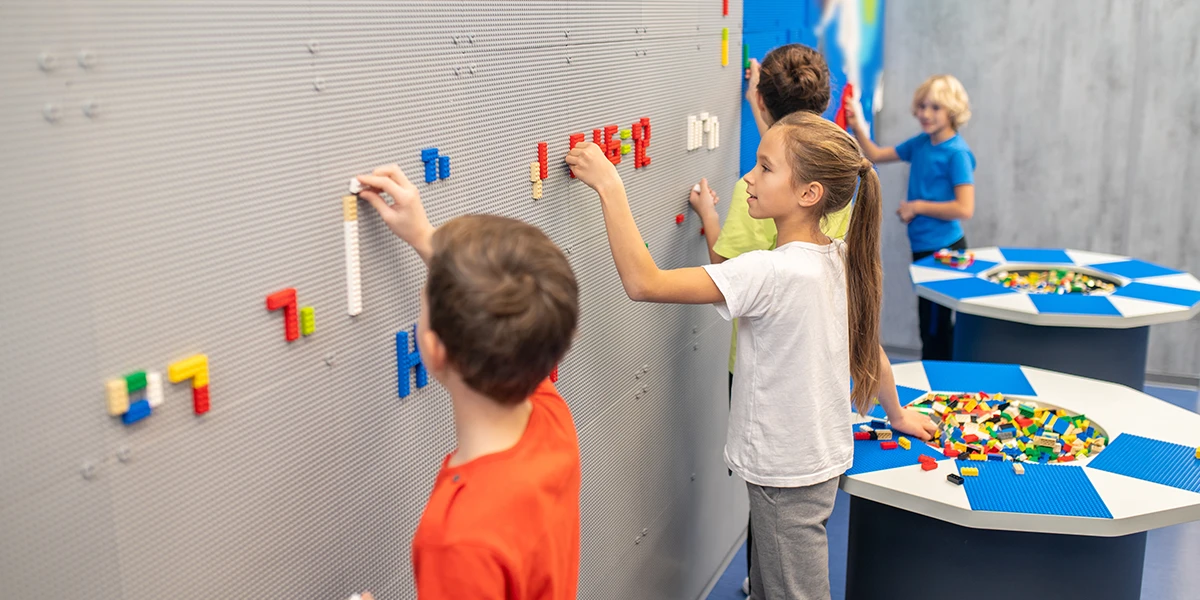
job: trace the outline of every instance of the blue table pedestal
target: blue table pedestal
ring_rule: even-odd
[[[966,314],[959,311],[956,315],[954,334],[953,359],[957,361],[1019,364],[1117,383],[1139,390],[1144,387],[1149,333],[1149,326],[1120,329],[1040,326]]]
[[[854,496],[850,508],[847,565],[846,600],[876,600],[890,598],[1005,600],[1043,590],[1071,589],[1079,598],[1104,598],[1108,600],[1139,600],[1147,535],[1143,532],[1119,537],[1100,537],[975,529],[965,527]]]

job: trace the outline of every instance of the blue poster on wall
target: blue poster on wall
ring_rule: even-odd
[[[881,89],[883,62],[883,42],[884,0],[744,0],[743,41],[750,56],[761,61],[770,50],[784,44],[799,43],[818,48],[826,58],[831,73],[831,103],[824,117],[834,121],[847,85],[852,85],[862,104],[864,113],[872,127],[877,91]],[[743,174],[754,168],[756,150],[760,139],[748,102],[742,100],[740,168]]]

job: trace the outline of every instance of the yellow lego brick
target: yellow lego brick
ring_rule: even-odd
[[[343,217],[344,221],[357,221],[357,197],[352,195],[342,197]]]
[[[314,308],[310,306],[301,308],[299,316],[299,324],[302,335],[307,336],[312,335],[315,331],[315,315]]]
[[[729,62],[729,43],[727,39],[723,39],[721,43],[721,66],[727,66]]]
[[[1026,449],[1026,444],[1023,442],[1019,440],[1016,441],[1017,447],[1023,453]]]
[[[208,385],[208,360],[205,354],[197,354],[170,364],[168,368],[168,380],[173,383],[178,383],[188,379],[193,379],[193,387],[198,388]]]
[[[127,412],[129,408],[129,400],[126,382],[122,377],[117,379],[111,379],[106,382],[107,400],[108,413],[112,416],[119,416]]]
[[[960,453],[964,453],[967,449],[966,445],[961,442],[956,442],[951,446]]]
[[[979,473],[977,468],[971,467],[964,467],[960,469],[961,476],[966,476],[973,477],[978,476]]]
[[[1199,459],[1200,459],[1200,447],[1197,447],[1196,450],[1196,458]]]
[[[1066,410],[1062,409],[1058,409],[1055,414],[1059,417],[1065,417],[1069,416],[1068,412]]]
[[[532,199],[539,200],[543,198],[543,184],[540,180],[532,183]]]
[[[1004,395],[999,393],[992,395],[994,401],[998,403],[1002,403],[1006,400],[1004,400]]]
[[[989,405],[986,401],[982,401],[979,403],[979,407],[983,410],[987,411],[991,409]]]
[[[540,166],[538,162],[535,161],[530,163],[529,169],[530,173],[530,181],[535,183],[541,181],[540,176]]]
[[[987,459],[985,454],[977,453],[973,453],[969,455],[969,459],[973,461],[986,461]]]
[[[898,445],[904,449],[907,450],[911,449],[911,443],[909,439],[901,435],[898,439]]]
[[[1072,433],[1068,433],[1061,438],[1066,442],[1072,444],[1077,440],[1077,436]]]

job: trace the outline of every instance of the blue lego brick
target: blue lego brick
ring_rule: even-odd
[[[1061,436],[1065,434],[1067,430],[1070,426],[1070,422],[1064,419],[1057,419],[1052,428],[1053,431]]]
[[[1077,294],[1029,294],[1030,299],[1040,314],[1073,314],[1122,317],[1122,313],[1105,296],[1088,296]]]
[[[1039,263],[1073,265],[1075,263],[1065,251],[1061,249],[1012,248],[1000,248],[1001,253],[1007,262],[1016,263]]]
[[[968,465],[979,469],[979,477],[965,477],[964,485],[972,510],[1047,515],[1102,518],[1112,519],[1111,513],[1081,467],[1025,463],[1025,475],[1016,475],[1008,462],[973,462]]]
[[[1129,297],[1163,303],[1191,307],[1200,302],[1200,291],[1148,284],[1147,283],[1133,282],[1116,290],[1112,296]]]
[[[122,422],[126,425],[130,425],[150,416],[152,409],[147,400],[142,400],[131,403],[127,412],[122,415]]]
[[[1090,265],[1095,269],[1132,279],[1177,274],[1181,272],[1155,264],[1134,259],[1123,261]]]
[[[928,391],[897,385],[898,398],[900,406],[907,406],[915,401],[924,397]],[[868,412],[868,416],[880,419],[886,418],[886,412],[881,405],[877,404]]]
[[[421,150],[421,161],[427,163],[436,160],[439,152],[437,148],[429,148]]]
[[[438,156],[439,178],[442,179],[446,179],[450,177],[450,157],[446,156]]]
[[[970,274],[978,274],[997,265],[998,263],[980,260],[975,260],[970,266],[963,268],[958,268],[941,263],[932,255],[914,262],[914,265]]]
[[[411,368],[416,370],[415,376],[417,388],[421,388],[427,385],[427,372],[422,362],[416,342],[416,330],[415,325],[412,330],[413,334],[413,349],[410,353],[408,343],[409,335],[408,331],[403,330],[396,333],[395,337],[397,364],[397,387],[399,397],[404,398],[411,393],[409,372]]]
[[[431,183],[437,179],[437,161],[430,161],[425,163],[425,183]]]
[[[1088,467],[1190,491],[1200,493],[1200,459],[1195,458],[1196,448],[1129,434],[1119,434],[1108,447],[1091,460]]]
[[[977,297],[1017,293],[1016,291],[993,282],[976,277],[961,278],[927,282],[919,284],[919,286],[944,295],[956,300],[962,300]]]
[[[945,460],[945,456],[940,452],[930,447],[926,443],[906,435],[912,444],[912,448],[908,450],[898,447],[892,450],[883,450],[880,446],[881,442],[877,440],[863,440],[854,442],[854,462],[852,466],[845,474],[850,475],[871,472],[918,464],[920,455],[924,454],[939,460]],[[901,434],[893,431],[893,441],[897,441]]]
[[[923,366],[932,389],[937,391],[954,392],[976,392],[981,391],[1014,395],[1036,396],[1035,391],[1018,365],[960,362],[924,361]]]
[[[987,460],[990,461],[997,462],[1004,461],[1004,457],[999,454],[994,453],[987,455]]]

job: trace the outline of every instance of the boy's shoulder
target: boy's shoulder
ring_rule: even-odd
[[[577,510],[580,479],[580,457],[577,433],[568,406],[548,379],[529,397],[534,407],[525,433],[517,445],[506,451],[480,458],[458,468],[443,467],[432,492],[415,546],[427,545],[431,547],[465,544],[491,548],[501,552],[510,548],[512,540],[521,538],[546,520],[552,520],[557,505],[563,502],[573,502]]]

